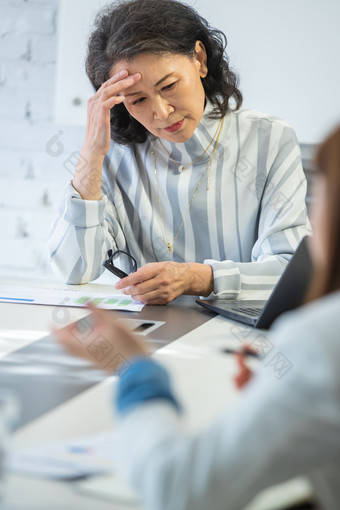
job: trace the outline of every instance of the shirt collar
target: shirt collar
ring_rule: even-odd
[[[214,108],[213,104],[207,100],[201,121],[200,122],[190,139],[183,143],[175,143],[162,139],[162,144],[175,160],[186,166],[191,161],[193,161],[201,156],[208,147],[206,154],[196,163],[199,164],[206,163],[209,159],[214,149],[214,142],[211,141],[217,135],[220,119],[213,119],[209,117]],[[158,144],[157,150],[160,152],[165,152],[163,148]]]

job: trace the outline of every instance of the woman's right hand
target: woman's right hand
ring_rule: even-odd
[[[112,108],[124,101],[124,90],[130,87],[135,83],[139,81],[141,77],[140,72],[129,76],[127,70],[123,70],[113,76],[101,85],[97,92],[87,101],[87,120],[85,140],[83,147],[87,153],[104,158],[110,147],[111,134],[110,125],[110,112]]]
[[[90,200],[99,200],[101,196],[101,187],[102,167],[105,155],[109,152],[111,137],[110,114],[111,109],[125,100],[124,91],[135,83],[139,81],[141,77],[140,72],[129,76],[127,70],[123,70],[113,76],[102,85],[88,101],[87,106],[87,119],[85,140],[81,150],[78,162],[72,182],[73,186],[79,193],[83,199]]]
[[[244,388],[250,381],[253,377],[253,373],[249,368],[246,363],[245,356],[246,350],[245,348],[245,352],[243,352],[236,354],[238,371],[234,378],[234,382],[237,388],[240,389]]]

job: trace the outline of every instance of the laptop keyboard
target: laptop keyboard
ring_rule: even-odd
[[[232,310],[246,314],[254,317],[258,317],[260,314],[263,308],[249,307],[240,308],[242,307],[238,308],[231,308]]]

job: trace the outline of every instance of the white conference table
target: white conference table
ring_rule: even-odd
[[[188,332],[158,348],[152,355],[169,369],[175,389],[186,411],[184,418],[187,430],[196,430],[208,424],[239,396],[233,382],[236,366],[234,357],[223,353],[222,348],[238,348],[246,336],[248,342],[264,335],[261,331],[239,325],[220,316],[215,317],[197,306],[191,296],[178,299],[171,306],[157,307],[145,307],[141,313],[151,319],[152,312],[157,315],[156,320],[176,322],[176,313],[184,313],[188,320]],[[61,440],[80,437],[114,429],[116,420],[112,404],[117,380],[115,376],[104,378],[20,427],[13,435],[12,450],[40,446]],[[140,509],[138,505],[131,506],[111,499],[107,500],[97,497],[91,497],[77,490],[77,484],[73,482],[59,482],[24,476],[8,474],[6,488],[6,502],[1,508],[12,510],[88,510],[121,510],[129,508]],[[27,352],[49,334],[51,325],[58,326],[81,319],[89,313],[84,308],[65,308],[65,317],[53,315],[53,307],[36,305],[5,303],[0,303],[0,358],[2,343],[8,347],[8,342],[13,341],[12,354]],[[261,510],[280,507],[278,503],[291,493],[292,497],[309,489],[302,478],[299,482],[289,482],[280,488],[267,491],[248,506],[247,510]],[[91,284],[81,286],[82,290],[97,290],[111,294],[112,288],[108,285]],[[42,282],[22,281],[0,279],[2,284],[39,286]],[[44,282],[44,285],[54,286],[55,282]],[[27,398],[34,400],[35,394]],[[32,380],[36,377],[32,371]]]

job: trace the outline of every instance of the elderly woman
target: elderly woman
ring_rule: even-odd
[[[115,285],[139,301],[151,304],[167,303],[181,294],[208,295],[231,299],[243,298],[250,291],[253,298],[267,298],[299,242],[309,229],[305,204],[306,184],[295,134],[285,122],[255,111],[241,109],[242,97],[225,53],[226,41],[224,34],[213,28],[191,8],[175,0],[131,0],[108,6],[98,17],[89,42],[86,70],[96,92],[89,101],[86,134],[73,180],[68,184],[60,214],[53,226],[49,242],[50,257],[53,267],[69,283],[84,283],[97,278],[103,271],[103,262],[111,256],[108,267],[117,266],[130,274]],[[131,256],[136,260],[137,272]]]

